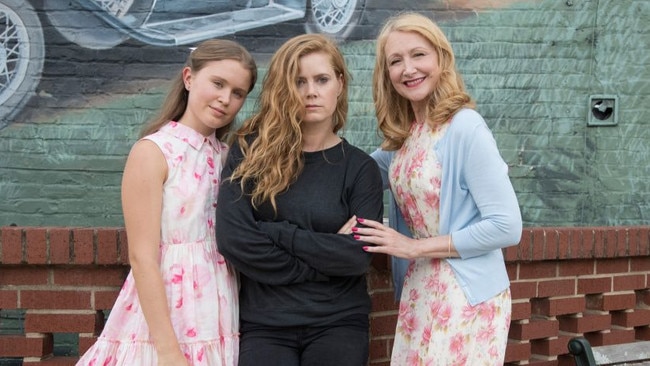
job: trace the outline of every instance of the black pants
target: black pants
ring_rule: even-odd
[[[368,326],[361,325],[356,322],[345,324],[339,324],[317,327],[267,327],[246,325],[242,327],[240,342],[239,366],[364,366],[368,364],[369,331]]]

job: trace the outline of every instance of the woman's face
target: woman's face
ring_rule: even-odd
[[[441,73],[438,61],[438,55],[427,39],[415,32],[392,31],[388,36],[384,51],[390,80],[396,92],[414,104],[426,103],[430,95],[434,92]]]
[[[336,74],[332,66],[329,55],[323,52],[315,52],[301,57],[299,61],[299,71],[296,82],[297,88],[305,108],[304,123],[333,125],[333,116],[336,110],[338,96],[341,92],[343,87],[341,76]]]
[[[207,63],[200,71],[192,72],[187,66],[183,71],[183,77],[185,86],[189,93],[187,108],[181,120],[195,129],[205,135],[211,134],[217,129],[230,124],[245,102],[251,79],[251,73],[240,62],[235,60],[226,59]]]

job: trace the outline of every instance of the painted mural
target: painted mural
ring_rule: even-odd
[[[650,43],[650,0],[277,0],[0,0],[0,225],[122,226],[119,187],[125,157],[145,120],[158,108],[170,80],[194,44],[214,36],[236,40],[249,49],[258,60],[261,76],[271,53],[289,37],[306,32],[324,33],[338,39],[353,77],[350,93],[350,119],[344,137],[369,152],[381,142],[376,132],[371,87],[375,35],[384,19],[402,10],[419,11],[437,21],[454,44],[458,66],[499,144],[521,204],[526,226],[628,225],[650,223],[650,174],[647,167],[650,139],[647,119],[650,91],[647,87]],[[255,89],[242,111],[243,119],[254,107]],[[598,109],[605,101],[611,108],[605,120]]]

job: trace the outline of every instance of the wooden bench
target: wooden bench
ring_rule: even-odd
[[[569,352],[574,356],[576,366],[621,365],[642,366],[650,366],[650,341],[641,341],[629,343],[604,346],[592,347],[586,339],[581,337],[577,337],[571,339],[568,343]]]

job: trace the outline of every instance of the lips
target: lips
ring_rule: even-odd
[[[221,115],[219,116],[223,116],[226,115],[226,112],[223,110],[219,108],[213,107],[210,108],[215,112],[215,114]]]
[[[422,83],[426,78],[424,77],[422,77],[420,78],[408,80],[402,83],[408,87],[414,87]]]

